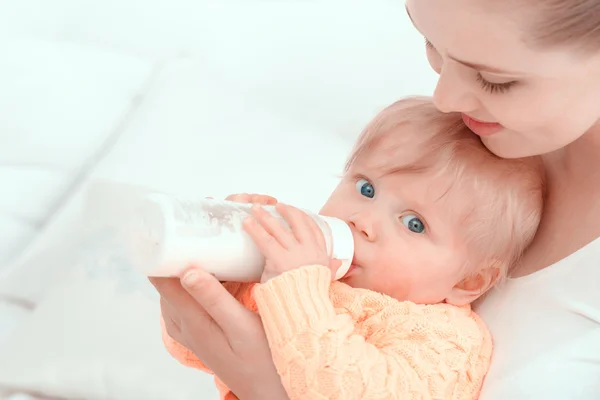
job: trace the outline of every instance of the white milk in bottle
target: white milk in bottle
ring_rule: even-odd
[[[127,229],[128,245],[134,266],[147,276],[158,277],[179,276],[183,270],[191,265],[196,265],[213,274],[221,281],[252,282],[260,281],[265,262],[264,257],[242,226],[244,219],[250,215],[252,205],[223,200],[210,199],[187,201],[162,194],[154,193],[142,197],[134,207],[134,216]],[[354,249],[353,237],[349,226],[339,219],[307,213],[316,221],[324,235],[329,256],[340,260],[342,264],[333,279],[340,279],[346,274],[352,262]],[[261,206],[276,217],[281,218],[273,206]]]

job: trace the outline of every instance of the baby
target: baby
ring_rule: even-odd
[[[332,272],[339,264],[328,258],[322,235],[309,217],[293,207],[277,205],[290,227],[286,228],[258,207],[244,226],[268,260],[260,284],[224,283],[233,295],[252,310],[260,314],[272,352],[273,359],[290,399],[477,399],[492,356],[492,337],[469,305],[503,279],[516,263],[536,232],[542,212],[544,181],[539,158],[503,160],[490,153],[462,122],[460,115],[439,113],[428,98],[403,99],[386,108],[366,127],[349,158],[343,178],[319,213],[341,219],[350,225],[356,245],[352,268],[340,282],[331,282]],[[169,353],[186,365],[206,370],[202,363],[188,350],[169,337],[163,327],[163,337]],[[269,197],[233,196],[234,200],[269,203]],[[237,398],[216,377],[216,381],[223,399]]]

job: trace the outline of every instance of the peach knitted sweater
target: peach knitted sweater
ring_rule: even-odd
[[[339,282],[331,282],[331,270],[322,266],[307,266],[283,274],[263,284],[226,283],[228,290],[251,310],[260,314],[272,352],[273,360],[290,399],[317,400],[383,399],[456,400],[477,399],[485,375],[491,359],[492,343],[490,334],[479,318],[467,307],[458,307],[445,304],[423,305],[398,301],[388,296],[364,289],[356,289]],[[191,352],[168,336],[163,325],[163,339],[170,354],[185,365],[210,372]],[[232,400],[237,398],[216,376],[215,380],[223,399]]]

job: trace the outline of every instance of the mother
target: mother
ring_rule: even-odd
[[[426,50],[431,66],[440,76],[434,96],[437,107],[443,112],[460,112],[467,124],[493,153],[506,158],[542,154],[545,161],[548,189],[544,218],[536,238],[507,283],[485,299],[477,309],[492,331],[495,342],[495,357],[481,396],[484,400],[507,399],[555,399],[586,400],[600,396],[600,206],[600,0],[408,0],[406,6],[413,23],[426,39]],[[159,280],[153,281],[168,306],[167,312],[180,328],[177,339],[195,352],[242,400],[286,398],[273,366],[259,319],[236,302],[214,279],[199,271],[189,281]]]

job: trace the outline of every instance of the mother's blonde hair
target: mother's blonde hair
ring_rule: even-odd
[[[518,14],[517,18],[524,31],[523,39],[534,47],[557,47],[572,48],[578,51],[587,53],[600,52],[600,0],[511,0],[495,3],[499,6],[508,6]],[[487,0],[495,2],[497,0]]]

